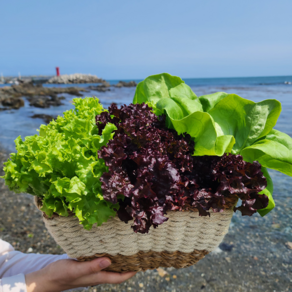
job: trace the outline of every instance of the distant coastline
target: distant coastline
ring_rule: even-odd
[[[238,86],[243,85],[292,85],[292,75],[284,75],[282,76],[268,76],[246,77],[217,77],[187,78],[181,78],[190,86],[200,86],[213,85],[215,86],[236,85]],[[52,78],[56,76],[52,75],[29,75],[27,76],[22,76],[21,79],[24,80],[34,80],[34,82],[43,84]],[[105,81],[112,85],[118,84],[121,80],[125,82],[134,81],[137,83],[141,82],[144,79],[105,79],[99,78]],[[19,76],[3,76],[2,80],[0,75],[0,87],[7,85],[9,86],[10,81],[19,79]],[[83,84],[78,83],[74,83],[79,86]]]
[[[110,86],[109,82],[95,75],[87,74],[74,73],[74,74],[54,76],[37,75],[27,76],[8,76],[4,77],[2,74],[0,77],[0,84],[15,85],[26,83],[33,83],[34,85],[39,84],[97,84],[102,84],[108,87]],[[136,82],[132,80],[127,82],[128,81],[124,81],[120,80],[111,85],[119,87],[124,87],[122,86],[129,87],[136,86]]]

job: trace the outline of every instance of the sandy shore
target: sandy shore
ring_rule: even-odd
[[[261,291],[292,291],[292,251],[286,243],[292,242],[292,199],[290,195],[292,184],[290,178],[278,173],[273,172],[272,175],[275,182],[275,199],[277,206],[271,214],[263,218],[257,215],[252,217],[242,217],[240,213],[234,214],[229,231],[224,240],[224,244],[214,252],[208,255],[196,265],[185,269],[165,269],[165,275],[159,274],[157,270],[141,272],[124,284],[118,285],[101,285],[84,291],[145,291],[149,292],[164,291],[218,291],[231,292],[250,291],[254,292]],[[31,196],[26,194],[16,194],[10,191],[4,184],[4,180],[0,178],[0,238],[9,242],[18,250],[25,252],[61,254],[63,252],[48,233],[42,221],[40,213],[33,204]],[[0,149],[0,175],[3,175],[2,163],[7,160],[8,154]]]

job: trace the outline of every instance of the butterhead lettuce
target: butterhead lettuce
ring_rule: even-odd
[[[244,160],[248,162],[258,161],[262,166],[268,182],[268,186],[262,193],[269,197],[269,205],[264,209],[257,211],[263,216],[273,209],[275,205],[272,196],[273,189],[272,182],[265,168],[277,170],[292,177],[292,140],[290,136],[273,129],[281,112],[281,103],[274,99],[265,100],[257,103],[234,94],[220,92],[197,97],[181,78],[165,73],[150,76],[138,84],[133,102],[138,103],[144,102],[150,105],[156,115],[165,114],[167,126],[180,134],[186,132],[194,139],[196,147],[193,156],[214,155],[221,156],[225,153],[238,154],[242,155]]]

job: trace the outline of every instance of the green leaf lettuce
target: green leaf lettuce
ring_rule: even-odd
[[[5,164],[4,170],[5,172],[4,179],[9,188],[17,192],[26,192],[42,198],[42,210],[49,216],[56,213],[62,216],[68,216],[68,210],[73,211],[85,228],[89,230],[94,223],[100,225],[110,217],[115,216],[118,206],[104,200],[102,195],[100,177],[107,169],[103,160],[98,158],[97,151],[113,137],[116,127],[112,124],[107,124],[100,136],[95,123],[95,116],[104,111],[98,100],[94,98],[74,99],[75,109],[66,111],[63,117],[59,117],[48,125],[41,125],[39,135],[29,136],[23,141],[20,136],[15,140],[17,153],[13,153],[10,158]]]

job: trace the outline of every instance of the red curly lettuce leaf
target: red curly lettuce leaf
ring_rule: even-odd
[[[116,126],[115,134],[112,140],[98,152],[99,158],[103,158],[109,171],[101,176],[102,187],[104,199],[112,203],[119,203],[120,207],[117,213],[120,219],[125,222],[132,220],[132,227],[135,232],[147,233],[152,225],[155,228],[167,220],[166,212],[172,210],[181,210],[185,208],[197,208],[200,216],[210,216],[210,208],[215,212],[222,212],[227,198],[234,197],[242,199],[242,204],[238,209],[245,215],[252,215],[257,209],[266,207],[268,203],[267,197],[258,193],[266,188],[266,180],[261,171],[260,163],[250,163],[243,161],[241,155],[207,156],[192,156],[195,145],[190,135],[184,133],[180,135],[174,130],[165,127],[165,116],[158,117],[151,112],[151,108],[145,104],[123,106],[119,110],[114,103],[106,113],[96,117],[97,126],[101,132],[108,121]]]

